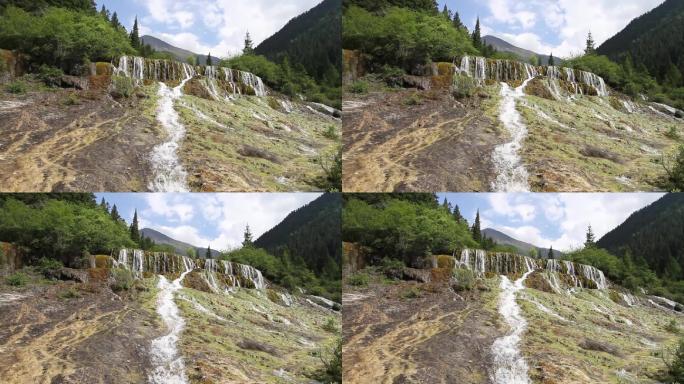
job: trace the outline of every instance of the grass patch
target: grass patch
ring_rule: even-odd
[[[456,291],[461,291],[472,290],[473,286],[474,286],[475,278],[474,274],[471,270],[467,269],[458,268],[453,271],[454,284],[453,286]]]
[[[337,140],[339,136],[336,127],[333,125],[329,125],[322,135],[326,138],[330,139],[331,140]]]
[[[329,318],[326,323],[322,326],[322,329],[328,332],[332,333],[336,333],[338,330],[337,322],[333,318]]]
[[[59,298],[66,299],[79,298],[82,296],[81,295],[78,291],[73,288],[69,288],[57,294]]]
[[[401,297],[405,299],[411,299],[418,298],[422,296],[422,292],[416,287],[412,287],[405,290],[401,293]]]
[[[348,87],[349,92],[357,94],[363,94],[367,93],[369,89],[369,85],[367,82],[363,81],[357,81],[353,83]]]
[[[404,104],[409,106],[413,106],[422,104],[423,102],[423,98],[417,93],[413,93],[408,97],[404,100]]]
[[[369,282],[370,278],[368,274],[364,273],[356,273],[348,278],[347,282],[349,285],[356,286],[367,286]]]
[[[133,284],[134,280],[132,273],[130,270],[122,268],[113,268],[111,271],[114,281],[111,285],[111,289],[115,292],[124,291],[130,290]]]
[[[67,106],[77,105],[80,103],[80,99],[78,97],[75,93],[69,93],[67,97],[63,100],[63,104]]]
[[[24,273],[20,272],[17,272],[13,274],[6,277],[6,283],[11,286],[18,287],[26,285],[29,279],[28,277],[29,276]]]
[[[679,140],[680,136],[675,126],[671,126],[667,132],[665,134],[666,137],[673,140]]]
[[[666,325],[664,329],[668,332],[675,334],[679,334],[680,333],[680,329],[678,324],[676,320],[672,319],[671,319],[669,323]]]
[[[5,89],[8,93],[17,94],[22,94],[26,93],[27,87],[25,83],[21,81],[13,81],[15,82],[8,83],[5,88]]]

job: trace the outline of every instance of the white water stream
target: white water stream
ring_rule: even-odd
[[[497,192],[524,192],[529,191],[528,174],[524,166],[518,153],[527,134],[527,128],[516,108],[516,101],[524,96],[524,90],[528,83],[537,75],[526,66],[528,78],[518,87],[513,89],[507,83],[502,82],[501,95],[503,99],[500,108],[500,113],[499,117],[504,126],[512,137],[512,141],[498,146],[495,149],[492,158],[497,174],[496,180],[492,184],[492,189]]]
[[[178,114],[174,108],[174,102],[182,96],[182,88],[194,76],[194,70],[189,65],[183,65],[184,78],[178,86],[172,89],[162,82],[159,83],[159,93],[160,99],[157,111],[157,121],[165,128],[170,140],[154,147],[151,157],[154,178],[150,183],[149,188],[156,192],[188,192],[186,180],[187,174],[180,164],[177,153],[180,142],[185,137],[185,126],[180,122]]]
[[[527,374],[528,370],[527,364],[521,354],[518,346],[521,339],[522,334],[526,328],[527,324],[516,301],[516,294],[524,288],[523,284],[528,275],[535,270],[528,264],[528,271],[519,279],[513,283],[505,276],[501,276],[501,286],[502,292],[500,297],[499,312],[511,328],[511,332],[507,335],[497,339],[492,345],[492,349],[495,371],[493,372],[492,381],[497,384],[529,384],[530,381]]]
[[[194,264],[187,258],[183,258],[183,262],[185,270],[175,281],[169,282],[163,275],[159,275],[159,280],[158,287],[160,291],[157,302],[157,312],[163,320],[170,332],[167,334],[152,341],[151,351],[151,359],[155,368],[148,378],[149,383],[154,384],[186,384],[187,380],[185,374],[184,362],[177,349],[177,343],[181,333],[185,325],[185,321],[180,314],[177,306],[174,301],[174,294],[182,288],[181,283],[185,276],[194,269]]]

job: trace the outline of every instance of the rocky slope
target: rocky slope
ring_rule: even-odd
[[[86,270],[66,270],[74,281],[46,280],[31,267],[20,270],[29,276],[29,281],[21,286],[0,285],[0,321],[8,326],[0,328],[0,375],[6,383],[73,383],[152,382],[207,383],[310,383],[324,370],[323,363],[339,337],[340,313],[332,309],[333,304],[322,298],[300,294],[294,295],[268,283],[257,269],[245,265],[207,260],[195,260],[181,256],[147,253],[136,250],[121,250],[116,257],[96,256],[91,260],[97,267]],[[110,289],[121,285],[123,270],[133,276],[130,289]]]
[[[17,79],[5,76],[5,84],[25,83],[26,93],[0,92],[0,127],[6,134],[0,140],[0,167],[13,170],[0,175],[3,191],[141,191],[154,190],[229,191],[273,191],[320,190],[324,186],[325,172],[321,164],[328,164],[337,149],[341,124],[334,110],[322,105],[293,100],[269,91],[259,78],[249,73],[209,67],[194,67],[175,62],[124,57],[115,65],[95,62],[86,77],[65,77],[60,81],[70,84],[71,89],[43,87],[29,75]],[[176,182],[158,183],[159,178],[173,178]]]
[[[344,381],[352,383],[381,382],[450,383],[455,381],[473,383],[655,383],[665,370],[664,359],[671,359],[671,350],[679,341],[678,329],[684,324],[681,313],[682,306],[665,299],[645,294],[635,295],[608,282],[596,268],[553,260],[534,260],[523,256],[464,249],[457,257],[437,256],[439,268],[414,274],[420,281],[400,281],[388,279],[381,269],[372,266],[357,273],[370,275],[370,284],[346,284],[343,292],[344,322]],[[463,274],[455,271],[469,270],[475,277],[471,289],[467,289]]]
[[[356,68],[345,74],[345,81],[361,80],[371,84],[367,93],[347,92],[344,97],[344,190],[411,191],[456,190],[461,191],[521,190],[542,191],[619,191],[656,190],[665,172],[662,163],[675,153],[684,135],[682,112],[667,106],[642,100],[634,100],[607,88],[603,79],[591,73],[556,67],[536,67],[518,62],[465,57],[455,64],[438,62],[421,77],[407,76],[396,80],[407,88],[387,88],[372,75],[363,76],[363,63],[347,52],[345,68]],[[456,99],[451,94],[465,89],[464,76],[474,84],[472,96]],[[346,90],[355,90],[351,84]]]

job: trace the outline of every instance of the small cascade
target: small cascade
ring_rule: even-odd
[[[510,333],[500,338],[496,339],[491,348],[494,362],[494,370],[491,378],[494,383],[499,384],[526,384],[530,383],[528,375],[528,366],[519,349],[519,344],[523,333],[527,327],[527,323],[521,312],[520,308],[516,301],[518,292],[524,290],[524,282],[529,275],[534,271],[534,265],[530,263],[528,257],[526,264],[527,271],[517,280],[513,284],[506,276],[502,275],[500,287],[502,290],[499,302],[499,312],[511,329]]]
[[[184,258],[184,271],[174,282],[169,282],[163,275],[159,276],[158,287],[160,291],[157,302],[157,311],[170,332],[152,341],[151,352],[151,360],[155,367],[153,371],[148,378],[149,383],[156,384],[183,384],[187,383],[183,358],[178,354],[177,343],[183,330],[185,323],[174,300],[174,294],[182,288],[181,281],[196,267],[190,258]]]
[[[182,96],[182,90],[184,86],[195,74],[194,68],[187,64],[183,65],[184,78],[178,86],[171,90],[164,82],[159,82],[159,94],[160,98],[157,110],[157,121],[165,128],[170,140],[154,147],[151,158],[154,177],[149,186],[153,192],[188,192],[186,179],[187,174],[179,162],[177,150],[185,134],[185,126],[180,122],[180,118],[174,107],[174,102]]]
[[[527,78],[519,87],[512,89],[507,83],[503,82],[501,92],[502,99],[499,118],[511,136],[512,140],[495,148],[492,159],[497,172],[496,180],[492,184],[492,190],[499,192],[522,192],[529,191],[528,173],[518,153],[527,134],[527,127],[524,123],[520,114],[516,108],[516,101],[524,96],[524,90],[527,85],[537,74],[536,68],[528,64],[524,64]]]

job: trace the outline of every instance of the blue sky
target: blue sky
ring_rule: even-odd
[[[578,247],[584,242],[587,226],[591,225],[598,238],[614,228],[625,220],[633,212],[648,205],[664,195],[659,193],[483,193],[438,193],[440,203],[446,198],[452,205],[457,204],[462,214],[472,226],[477,210],[480,210],[482,228],[493,228],[517,239],[542,247],[548,247],[552,245],[554,249],[567,250]]]
[[[118,212],[129,224],[133,219],[134,209],[138,210],[139,225],[141,229],[146,227],[155,229],[175,239],[201,247],[211,245],[212,249],[223,250],[236,247],[241,243],[245,227],[248,223],[255,239],[281,221],[292,211],[314,200],[322,194],[316,193],[179,193],[96,193],[98,204],[103,197],[112,205],[116,204]]]
[[[116,11],[120,21],[130,33],[137,14],[141,36],[147,34],[157,37],[173,45],[201,54],[211,53],[216,57],[223,57],[235,55],[243,49],[245,33],[249,31],[256,45],[282,28],[289,20],[314,7],[323,0],[287,0],[283,1],[263,0],[97,0],[98,11],[103,4],[112,12]]]
[[[445,3],[449,9],[458,11],[462,20],[472,32],[477,17],[480,16],[482,35],[492,34],[517,46],[543,54],[553,52],[556,57],[567,57],[579,53],[584,49],[587,33],[591,30],[597,46],[624,28],[630,21],[664,2],[663,0],[492,0],[439,0],[441,11]]]

